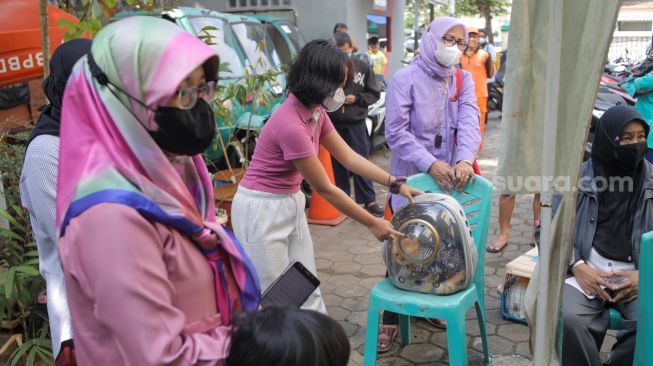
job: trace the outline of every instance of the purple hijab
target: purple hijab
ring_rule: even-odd
[[[447,31],[454,27],[459,25],[463,27],[464,35],[464,39],[466,43],[468,42],[467,30],[463,23],[454,18],[448,17],[440,17],[433,21],[421,37],[420,54],[415,58],[414,62],[425,72],[431,76],[437,75],[441,78],[446,78],[450,77],[454,74],[455,70],[454,66],[446,68],[438,63],[435,56],[437,48],[438,42],[442,42],[442,38]]]

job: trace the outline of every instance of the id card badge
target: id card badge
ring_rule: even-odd
[[[440,148],[442,144],[442,136],[441,134],[437,134],[435,140],[435,146],[436,148]]]

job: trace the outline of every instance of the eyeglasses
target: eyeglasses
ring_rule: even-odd
[[[177,91],[178,100],[180,109],[185,109],[185,110],[193,108],[196,105],[198,97],[204,98],[207,102],[212,100],[215,95],[215,82],[211,81],[199,88],[195,87],[187,87],[179,88]]]
[[[464,39],[456,39],[453,35],[447,34],[445,34],[442,38],[443,43],[447,46],[450,47],[456,45],[460,50],[464,50],[467,45],[464,41]]]

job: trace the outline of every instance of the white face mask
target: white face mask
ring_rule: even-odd
[[[453,66],[459,62],[459,59],[462,54],[455,43],[453,46],[447,46],[442,42],[438,40],[437,50],[435,55],[437,60],[441,65],[445,67],[449,67]]]
[[[345,98],[345,94],[343,88],[338,88],[334,93],[334,95],[326,97],[323,101],[322,104],[328,112],[333,112],[337,110],[344,104]]]
[[[487,40],[485,37],[480,37],[479,39],[479,43],[481,44],[485,44]]]

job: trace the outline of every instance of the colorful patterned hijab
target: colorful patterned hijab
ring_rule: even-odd
[[[75,66],[66,88],[63,107],[57,199],[57,223],[62,237],[71,220],[96,204],[108,202],[123,204],[135,209],[145,218],[171,227],[189,236],[205,253],[216,276],[217,305],[224,325],[230,323],[234,311],[255,311],[259,305],[260,287],[254,268],[234,236],[216,222],[212,183],[202,157],[168,156],[159,148],[146,129],[153,130],[157,128],[152,112],[109,85],[102,85],[92,74],[85,56]],[[93,41],[91,51],[96,64],[105,74],[111,84],[154,109],[170,100],[179,85],[193,69],[203,65],[208,80],[217,75],[218,58],[209,46],[168,21],[152,17],[133,16],[110,24],[101,30]]]

